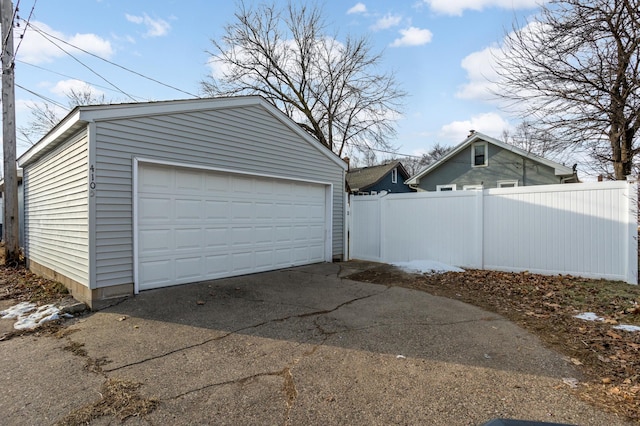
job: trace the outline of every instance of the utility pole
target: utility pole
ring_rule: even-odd
[[[13,28],[14,11],[12,0],[0,0],[0,22],[2,31],[2,110],[3,132],[4,188],[3,200],[4,204],[3,230],[5,246],[5,265],[14,264],[19,261],[19,225],[17,179],[16,156],[16,129],[15,116],[14,57]]]

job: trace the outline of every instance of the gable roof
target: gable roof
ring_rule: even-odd
[[[319,151],[336,164],[346,170],[347,166],[341,158],[304,130],[295,122],[261,96],[252,95],[246,96],[211,98],[203,98],[150,102],[99,105],[77,106],[39,141],[17,159],[20,167],[30,164],[53,150],[69,137],[83,129],[90,123],[95,122],[136,117],[178,113],[251,106],[259,106],[268,111],[273,117],[298,135],[314,149]]]
[[[519,148],[501,141],[479,132],[473,132],[460,144],[454,148],[441,158],[416,174],[407,180],[405,184],[410,185],[414,185],[418,184],[421,178],[444,164],[450,159],[474,143],[480,141],[484,141],[514,153],[531,160],[547,166],[553,169],[556,176],[571,176],[574,174],[573,169],[556,162],[538,156]]]
[[[399,171],[405,178],[408,177],[408,173],[400,161],[393,161],[382,165],[350,169],[347,173],[346,178],[348,184],[352,191],[359,191],[364,190],[378,183],[392,170],[397,167]]]

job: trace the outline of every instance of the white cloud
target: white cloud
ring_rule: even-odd
[[[433,34],[427,29],[422,29],[414,27],[410,27],[399,31],[402,37],[398,38],[391,43],[390,47],[411,46],[417,46],[426,44],[430,42],[432,38]]]
[[[493,7],[511,10],[520,9],[531,9],[536,8],[544,1],[538,0],[423,0],[424,3],[429,5],[431,9],[437,12],[449,15],[461,15],[466,10],[472,10],[479,11]]]
[[[23,61],[35,64],[47,63],[67,55],[53,43],[60,45],[75,56],[85,54],[59,41],[61,40],[79,48],[107,59],[113,55],[114,51],[109,41],[91,33],[68,35],[53,29],[44,23],[35,21],[31,23],[33,27],[27,28],[26,33],[18,51],[18,58]],[[46,38],[37,31],[32,28],[35,28],[45,34]]]
[[[499,78],[495,65],[501,54],[500,48],[493,46],[470,54],[462,60],[461,65],[467,74],[467,83],[462,86],[456,94],[456,97],[467,99],[489,100],[495,97],[495,93],[498,87],[497,83]]]
[[[469,120],[455,121],[443,126],[439,133],[440,138],[450,141],[457,144],[463,141],[468,135],[470,130],[475,130],[497,138],[501,136],[502,131],[509,128],[509,122],[495,112],[491,112],[472,116]]]
[[[496,102],[500,101],[499,97],[495,94],[500,93],[501,87],[500,81],[501,77],[498,71],[504,58],[509,57],[509,53],[504,51],[504,42],[500,45],[493,45],[472,53],[465,57],[461,62],[461,66],[466,72],[467,82],[459,88],[456,97],[464,99],[469,99]],[[546,31],[545,26],[535,22],[532,22],[519,30],[525,40],[535,40],[538,34]],[[513,33],[506,36],[509,37],[514,37]],[[500,72],[508,71],[504,69]]]
[[[166,21],[162,19],[154,19],[150,17],[144,12],[143,16],[137,16],[133,15],[125,14],[126,19],[130,22],[137,24],[142,24],[146,27],[147,31],[144,35],[146,37],[158,37],[163,36],[167,34],[171,28],[170,24]]]
[[[376,23],[370,28],[375,31],[387,29],[395,26],[399,25],[402,19],[401,15],[394,15],[388,14],[383,17],[377,20]]]
[[[79,80],[73,79],[68,80],[62,80],[57,82],[49,91],[61,97],[66,97],[72,90],[76,92],[81,93],[90,92],[93,97],[99,97],[104,95],[104,92],[99,90],[87,83]]]
[[[360,2],[356,4],[347,11],[347,14],[353,14],[362,13],[366,13],[367,9],[365,4]]]

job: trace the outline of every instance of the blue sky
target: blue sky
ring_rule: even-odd
[[[87,84],[108,100],[122,102],[153,100],[181,99],[200,94],[199,83],[211,72],[206,51],[212,48],[210,40],[222,34],[224,25],[234,19],[235,2],[224,0],[157,0],[151,1],[81,0],[49,1],[19,0],[21,26],[15,29],[17,45],[16,84],[33,92],[66,105],[65,90]],[[329,28],[340,38],[348,34],[369,36],[376,51],[384,51],[383,71],[394,71],[402,88],[409,93],[403,116],[398,122],[398,136],[393,142],[402,154],[418,154],[426,151],[435,144],[456,145],[464,139],[471,128],[499,138],[503,129],[518,122],[499,110],[486,91],[486,76],[491,76],[491,51],[497,48],[514,21],[536,13],[536,0],[375,0],[349,1],[327,0],[322,3]],[[17,86],[16,91],[17,123],[24,126],[30,119],[29,105],[42,99]],[[176,90],[143,78],[75,49],[69,45],[76,46],[117,64],[181,90]],[[33,8],[30,24],[47,36],[49,41],[23,24]],[[24,152],[29,145],[18,139],[18,153]],[[73,58],[54,44],[73,54]],[[258,3],[246,0],[246,4]]]

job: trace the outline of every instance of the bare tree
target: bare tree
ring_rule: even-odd
[[[414,175],[416,174],[428,166],[434,163],[451,151],[454,147],[441,145],[440,143],[436,143],[428,152],[419,157],[416,156],[399,158],[405,168],[410,175]]]
[[[29,145],[33,145],[43,136],[64,118],[64,115],[77,106],[82,105],[93,105],[106,103],[104,94],[96,94],[88,84],[85,88],[79,89],[71,89],[65,93],[68,105],[68,109],[58,108],[50,102],[38,103],[34,103],[29,106],[31,117],[30,121],[24,126],[19,127],[18,131],[26,140]]]
[[[378,72],[382,55],[373,53],[368,39],[347,36],[342,43],[327,33],[321,9],[317,5],[297,4],[291,0],[286,8],[278,9],[274,4],[249,7],[243,2],[238,3],[234,22],[227,25],[221,40],[211,40],[215,50],[210,52],[212,63],[217,72],[201,83],[206,95],[219,96],[259,94],[288,115],[322,143],[340,156],[346,150],[365,153],[374,149],[392,150],[388,137],[395,134],[395,118],[399,112],[405,93],[398,87],[393,74]]]
[[[502,140],[507,143],[523,150],[527,152],[541,157],[553,159],[558,157],[563,150],[563,144],[558,141],[552,134],[544,129],[540,129],[533,123],[525,119],[516,125],[513,130],[504,129],[502,133]]]
[[[501,84],[498,95],[512,101],[511,105],[531,124],[545,130],[566,148],[581,149],[611,168],[615,178],[624,180],[632,171],[634,158],[639,151],[637,133],[640,126],[640,85],[639,70],[640,36],[640,0],[553,0],[543,6],[540,15],[521,29],[515,29],[507,37],[498,61],[498,72]]]

